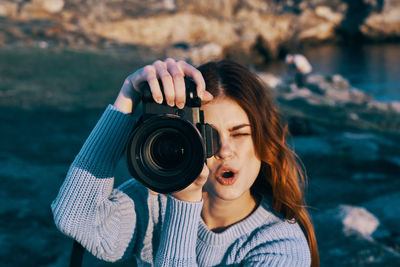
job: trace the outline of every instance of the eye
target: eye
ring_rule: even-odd
[[[236,133],[231,135],[234,137],[248,136],[251,134],[247,133]]]

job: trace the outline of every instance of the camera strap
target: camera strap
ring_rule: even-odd
[[[79,243],[76,241],[74,241],[71,253],[70,259],[70,263],[69,267],[81,267],[82,265],[83,255],[85,251],[84,247]]]

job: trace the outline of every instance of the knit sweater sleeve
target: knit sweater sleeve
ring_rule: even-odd
[[[56,199],[52,202],[51,206],[56,226],[64,233],[80,242],[86,249],[99,258],[108,261],[115,261],[123,257],[126,249],[134,237],[135,233],[136,217],[133,200],[121,191],[113,189],[114,180],[113,175],[114,169],[122,154],[130,132],[137,119],[130,115],[123,114],[110,105],[99,120],[70,167],[69,171]]]
[[[197,266],[196,257],[196,244],[197,240],[200,217],[203,201],[199,202],[186,202],[176,199],[169,194],[167,200],[167,205],[163,227],[161,234],[159,247],[156,255],[155,266]]]

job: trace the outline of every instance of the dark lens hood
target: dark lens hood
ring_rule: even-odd
[[[135,130],[127,145],[127,165],[130,173],[133,177],[152,190],[161,193],[169,193],[181,190],[190,185],[201,174],[206,157],[202,136],[196,127],[189,121],[178,116],[170,114],[152,116],[140,124]],[[184,156],[177,165],[170,168],[164,168],[157,165],[156,160],[152,158],[154,155],[151,150],[158,137],[165,133],[166,135],[172,133],[179,138],[179,143],[184,144],[185,149]]]

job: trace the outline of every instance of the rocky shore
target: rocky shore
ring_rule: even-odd
[[[182,44],[195,50],[195,64],[208,59],[201,50],[210,50],[213,57],[230,56],[245,63],[260,64],[271,59],[275,59],[292,50],[296,50],[300,46],[330,42],[352,42],[367,40],[374,42],[400,40],[400,24],[398,17],[400,10],[400,2],[396,0],[312,0],[305,1],[289,0],[282,1],[264,0],[201,1],[185,0],[141,1],[136,0],[124,1],[120,0],[112,1],[101,0],[95,1],[75,0],[71,1],[57,0],[1,0],[0,5],[0,45],[26,44],[40,47],[57,46],[80,47],[105,47],[126,45],[133,46],[139,45],[156,48],[165,55],[172,53]]]

